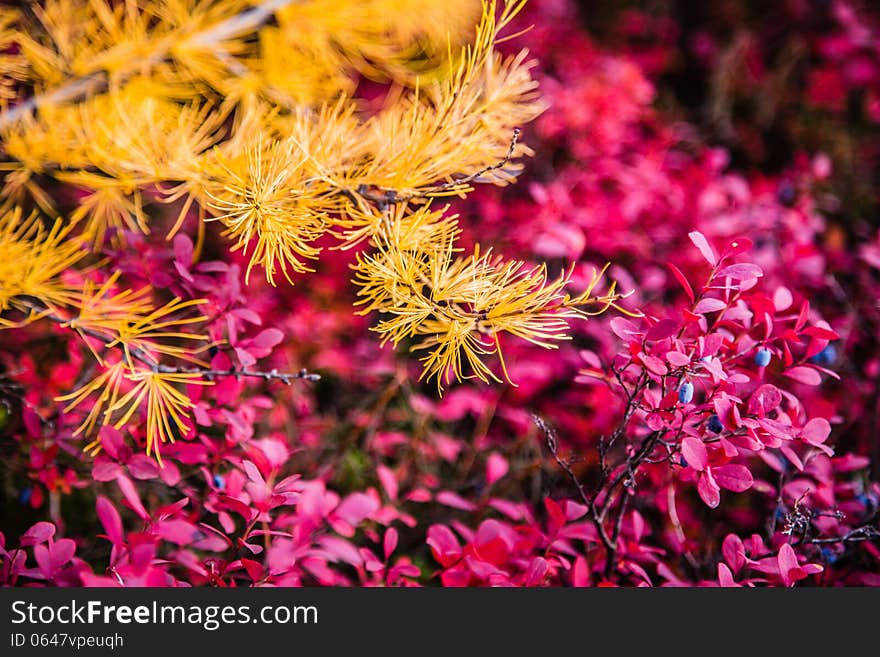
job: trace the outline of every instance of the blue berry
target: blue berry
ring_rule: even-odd
[[[777,191],[777,199],[780,204],[786,207],[791,207],[797,202],[797,190],[791,182],[786,181],[781,183]]]
[[[30,486],[21,490],[19,497],[19,501],[21,505],[27,505],[30,501],[32,496],[33,490]]]
[[[700,358],[700,360],[701,362],[708,363],[712,361],[712,357],[711,355],[707,355]]]
[[[822,556],[826,563],[830,564],[834,564],[840,556],[829,548],[823,547],[821,551]]]
[[[213,478],[214,485],[220,490],[223,490],[225,487],[225,480],[223,476],[219,474],[215,474]]]
[[[688,467],[688,464],[686,460],[683,455],[679,455],[679,464],[683,467]]]
[[[723,426],[718,416],[714,414],[710,416],[710,417],[707,423],[707,429],[712,432],[718,434],[723,430]]]
[[[683,382],[678,391],[678,397],[680,402],[684,404],[690,403],[692,401],[694,393],[694,387],[692,383],[688,382]]]
[[[835,346],[829,343],[823,350],[809,359],[812,362],[819,365],[825,366],[833,364],[837,358],[837,350]]]
[[[765,348],[760,348],[756,353],[754,357],[754,361],[757,366],[762,367],[766,367],[771,362],[772,356],[771,352]]]

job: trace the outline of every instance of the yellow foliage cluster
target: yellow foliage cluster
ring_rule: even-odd
[[[249,256],[248,276],[259,266],[273,286],[281,276],[292,284],[320,254],[317,239],[333,235],[342,249],[361,247],[353,267],[362,312],[380,314],[375,330],[394,345],[406,343],[422,355],[425,376],[442,385],[454,378],[499,379],[486,360],[496,354],[506,377],[499,333],[506,333],[549,348],[567,335],[568,320],[603,311],[620,299],[613,286],[598,294],[602,270],[583,294],[568,295],[569,273],[550,279],[545,268],[502,259],[489,249],[463,256],[455,243],[461,231],[455,218],[433,198],[466,195],[476,183],[506,184],[514,180],[527,149],[518,130],[544,110],[526,52],[504,57],[495,47],[526,0],[450,0],[433,4],[419,0],[153,0],[49,0],[0,12],[0,53],[0,115],[1,171],[5,171],[0,206],[0,310],[22,310],[30,320],[49,313],[80,334],[99,363],[95,378],[65,398],[70,408],[98,396],[80,430],[129,421],[137,409],[146,406],[150,449],[185,429],[189,400],[176,387],[200,377],[163,364],[162,358],[198,363],[196,341],[205,338],[181,329],[202,318],[185,316],[192,303],[175,300],[155,308],[151,290],[120,290],[116,273],[99,284],[84,276],[78,288],[62,282],[61,272],[130,231],[150,232],[149,202],[179,203],[179,215],[167,234],[170,239],[194,209],[203,222],[220,224],[232,247]],[[78,190],[78,207],[47,229],[36,215],[22,222],[22,207],[33,207],[54,218],[57,204],[46,179]],[[387,85],[384,101],[368,103],[355,94],[364,79]]]

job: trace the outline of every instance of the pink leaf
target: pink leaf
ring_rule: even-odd
[[[155,533],[163,539],[172,543],[182,546],[188,545],[201,537],[201,532],[194,526],[190,523],[184,520],[169,519],[158,522],[154,527]]]
[[[740,263],[725,267],[716,273],[716,277],[721,278],[728,277],[737,280],[744,280],[758,278],[763,276],[763,272],[759,266],[751,263]]]
[[[808,422],[803,428],[801,432],[801,438],[811,444],[816,445],[824,443],[830,435],[831,429],[830,423],[825,418],[814,418]]]
[[[621,317],[615,317],[610,320],[609,325],[612,331],[622,340],[629,341],[635,336],[641,335],[641,332],[633,322]]]
[[[821,385],[821,376],[818,371],[810,367],[804,366],[797,366],[787,370],[784,372],[786,376],[807,385],[816,386]]]
[[[704,314],[710,312],[714,312],[722,310],[727,307],[727,303],[720,299],[712,298],[704,298],[698,303],[694,309],[694,312],[698,314]]]
[[[20,545],[24,547],[36,545],[45,542],[55,535],[56,531],[56,527],[51,522],[39,521],[32,526],[20,537]]]
[[[666,353],[666,357],[670,364],[676,367],[681,367],[686,365],[691,362],[691,358],[684,354],[680,352],[676,351],[670,351]]]
[[[379,465],[377,468],[377,475],[382,486],[389,499],[393,501],[398,499],[399,487],[396,476],[391,469],[384,465]]]
[[[719,563],[717,567],[719,584],[722,587],[740,587],[740,585],[736,583],[730,570],[727,565],[723,563]]]
[[[251,481],[260,485],[265,485],[265,481],[257,466],[252,462],[248,460],[243,460],[242,466],[246,474]]]
[[[472,511],[476,510],[476,506],[473,503],[466,500],[456,493],[448,490],[439,492],[436,496],[436,501],[441,504],[464,511]]]
[[[247,344],[247,349],[249,353],[257,358],[268,356],[272,349],[283,340],[284,334],[279,330],[274,328],[270,328],[262,331]]]
[[[493,452],[487,457],[486,472],[486,480],[488,485],[491,485],[506,475],[509,467],[507,461],[502,455],[497,452]]]
[[[778,388],[769,384],[765,384],[757,388],[750,398],[748,408],[749,413],[762,417],[769,413],[778,407],[782,400],[782,396]]]
[[[792,571],[798,569],[798,559],[793,549],[790,544],[786,543],[780,549],[777,558],[778,565],[781,576],[785,585],[789,587],[793,585],[796,580],[792,579]]]
[[[150,517],[142,503],[135,487],[132,481],[124,475],[120,475],[117,479],[117,483],[122,493],[129,505],[141,519],[146,520]]]
[[[715,266],[717,263],[717,256],[703,234],[698,231],[693,231],[688,234],[690,239],[710,265]]]
[[[653,373],[662,376],[668,373],[668,370],[663,361],[656,357],[642,352],[639,357],[647,369]]]
[[[698,493],[705,504],[711,508],[716,508],[720,501],[720,490],[712,475],[711,469],[707,469],[701,473],[697,485]]]
[[[334,515],[338,517],[352,526],[356,526],[363,520],[377,511],[380,506],[376,499],[364,493],[355,492],[349,495],[344,499],[334,511]]]
[[[107,498],[103,496],[98,496],[96,504],[96,512],[99,520],[104,528],[108,538],[114,546],[122,545],[124,541],[123,527],[121,518],[117,510]]]
[[[389,527],[384,534],[383,543],[383,548],[385,559],[388,560],[396,548],[398,543],[398,533],[396,529],[392,527]]]
[[[698,471],[704,471],[708,465],[708,455],[707,450],[702,440],[692,436],[685,436],[682,440],[681,449],[682,455],[687,462],[688,466]]]
[[[548,561],[542,557],[538,556],[533,559],[527,572],[525,582],[526,586],[537,586],[541,585],[549,569]]]
[[[126,464],[130,474],[135,478],[142,480],[153,479],[159,475],[160,470],[156,462],[151,458],[143,454],[135,454]]]
[[[436,560],[445,568],[447,568],[455,563],[461,557],[462,551],[458,541],[454,534],[447,526],[443,525],[435,524],[428,529],[426,542],[431,549]]]
[[[733,572],[738,572],[745,566],[746,562],[745,548],[741,539],[736,534],[728,534],[725,538],[722,545],[722,552],[727,563],[733,570]]]
[[[50,561],[54,570],[58,569],[69,563],[74,556],[76,549],[76,544],[72,539],[64,538],[49,544],[49,551]]]
[[[737,464],[726,464],[728,465],[717,466],[713,468],[713,474],[717,483],[721,488],[735,492],[742,492],[750,488],[754,482],[752,474],[745,466]]]

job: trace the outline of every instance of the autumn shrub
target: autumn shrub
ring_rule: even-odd
[[[48,1],[0,16],[3,187],[0,226],[0,399],[3,465],[0,520],[0,581],[8,585],[101,586],[301,586],[878,585],[880,486],[877,482],[879,234],[862,216],[866,191],[841,185],[841,154],[793,133],[779,167],[728,142],[695,119],[681,121],[660,94],[675,93],[676,30],[711,51],[709,35],[639,12],[613,18],[630,36],[601,43],[588,33],[590,14],[567,0],[418,2],[241,2],[237,0]],[[843,56],[874,76],[873,11],[837,2],[831,35],[805,42],[817,75]],[[848,121],[817,81],[799,89],[785,111],[822,106],[830,123]],[[660,36],[650,47],[632,45],[639,28]],[[700,65],[721,75],[722,61],[707,55]]]

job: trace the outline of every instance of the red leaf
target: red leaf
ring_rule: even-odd
[[[800,331],[808,320],[810,307],[808,301],[804,301],[802,305],[800,310],[798,319],[794,327],[795,331]]]
[[[717,263],[717,256],[703,234],[698,231],[693,231],[688,234],[690,239],[710,265],[715,266]]]
[[[717,466],[713,468],[713,474],[717,483],[721,488],[735,492],[742,492],[748,489],[752,486],[754,481],[751,473],[745,466],[737,464],[726,464],[728,465]]]
[[[669,319],[664,319],[653,326],[646,332],[646,340],[657,341],[662,340],[673,335],[678,331],[680,326],[679,322]]]
[[[692,303],[694,302],[695,298],[694,292],[689,282],[682,272],[674,265],[667,262],[667,266],[673,275],[679,283]]]
[[[749,238],[743,237],[739,237],[728,244],[723,253],[723,257],[726,258],[738,255],[749,250],[753,246],[753,242]]]
[[[808,336],[824,340],[835,340],[839,339],[839,335],[837,333],[830,329],[818,326],[812,326],[804,329],[800,332]]]
[[[785,371],[784,374],[793,379],[806,385],[817,386],[821,384],[821,376],[817,370],[807,366],[796,366]]]
[[[682,439],[681,448],[682,456],[684,457],[689,467],[693,468],[694,470],[701,471],[705,470],[708,465],[708,455],[707,450],[703,442],[699,439],[692,436],[686,436]]]
[[[248,574],[251,580],[255,582],[263,578],[263,568],[261,564],[250,559],[242,558],[240,561],[242,566]]]

